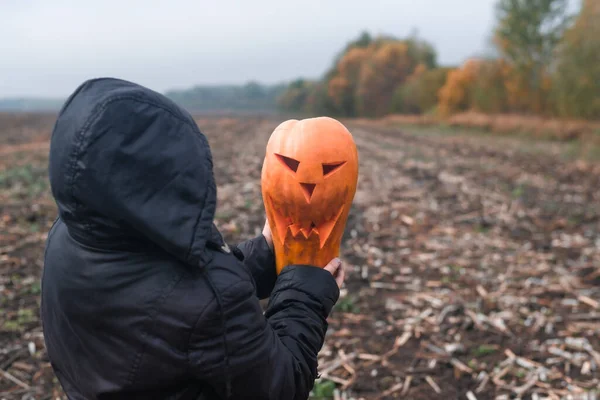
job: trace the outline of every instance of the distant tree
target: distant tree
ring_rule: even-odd
[[[408,80],[418,66],[422,66],[422,70],[436,67],[436,54],[431,45],[416,39],[401,40],[383,37],[370,44],[371,55],[361,70],[357,86],[356,99],[356,110],[359,115],[372,116],[380,116],[393,111],[392,103],[396,90]]]
[[[217,111],[254,111],[258,112],[267,111],[271,112],[277,110],[277,98],[286,89],[286,85],[264,85],[254,82],[250,82],[242,86],[234,85],[197,86],[189,89],[183,90],[168,91],[164,94],[192,112]]]
[[[554,75],[554,92],[558,111],[561,116],[568,117],[592,119],[600,119],[600,0],[584,0],[581,11],[574,24],[566,33],[560,47],[557,68]]]
[[[336,115],[337,110],[328,94],[328,88],[325,82],[321,81],[314,84],[309,91],[304,110],[311,115],[315,116],[330,115]]]
[[[372,38],[370,34],[366,31],[365,31],[360,34],[359,38],[350,44],[349,48],[356,47],[363,47],[361,48],[367,47],[371,44],[372,40]]]
[[[336,73],[337,66],[340,61],[347,53],[353,49],[358,48],[366,48],[370,46],[373,41],[372,36],[366,31],[362,31],[356,39],[351,40],[334,58],[332,67],[325,73],[324,80],[326,81],[330,80]]]
[[[256,82],[252,81],[243,86],[243,91],[245,92],[245,96],[246,96],[251,99],[260,99],[264,98],[267,94],[267,92],[263,86]]]
[[[283,110],[295,112],[304,111],[309,94],[313,83],[302,79],[297,79],[291,83],[285,91],[278,97],[277,102],[279,108]]]
[[[511,68],[504,59],[489,59],[487,60],[481,60],[478,65],[477,74],[471,87],[470,100],[470,106],[475,110],[484,113],[501,113],[509,111],[509,94],[506,86],[506,82],[511,73]]]
[[[439,110],[440,114],[446,116],[458,112],[467,110],[471,107],[473,100],[472,98],[473,90],[482,62],[476,59],[470,59],[461,67],[453,70],[449,72],[446,82],[439,92]]]
[[[437,54],[435,50],[432,45],[427,42],[414,37],[407,40],[408,50],[409,57],[416,60],[425,65],[428,69],[432,69],[437,67]]]
[[[391,108],[392,113],[414,114],[418,114],[422,112],[419,102],[420,81],[424,73],[427,73],[427,67],[422,63],[417,66],[409,77],[405,81],[405,82],[397,87],[393,94]]]
[[[341,58],[336,67],[335,73],[328,82],[328,94],[340,115],[347,116],[351,116],[356,115],[356,101],[355,96],[360,75],[362,68],[370,56],[371,52],[369,48],[357,47],[352,48]]]
[[[358,114],[371,117],[381,116],[391,111],[391,103],[394,91],[399,85],[403,83],[412,72],[417,64],[417,60],[411,59],[408,52],[408,47],[407,43],[398,41],[385,41],[374,50],[373,55],[362,68],[357,87],[357,108]]]
[[[556,48],[562,37],[564,31],[570,22],[570,18],[567,14],[568,0],[500,0],[497,4],[497,12],[498,22],[495,32],[495,41],[502,55],[510,64],[512,68],[512,74],[510,78],[514,87],[518,87],[521,91],[513,98],[519,100],[514,106],[520,111],[542,112],[547,106],[548,73],[555,55]]]
[[[397,113],[416,114],[427,113],[433,111],[436,107],[438,103],[438,94],[440,90],[446,82],[450,68],[442,68],[426,69],[425,64],[420,64],[409,78],[406,83],[397,88],[394,94],[392,105],[392,111]]]
[[[387,36],[373,38],[365,32],[345,46],[344,51],[337,56],[332,67],[325,75],[323,80],[311,88],[308,95],[294,84],[290,85],[281,98],[280,105],[284,107],[294,106],[302,98],[307,104],[303,109],[316,113],[345,116],[379,116],[390,112],[392,100],[395,91],[413,72],[417,65],[422,64],[425,69],[436,67],[436,54],[432,46],[425,42],[414,38],[403,40]]]

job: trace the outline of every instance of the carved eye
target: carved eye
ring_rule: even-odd
[[[345,164],[345,160],[341,162],[322,164],[324,178],[330,175],[337,170],[343,165]]]
[[[287,157],[279,154],[275,154],[279,160],[293,172],[295,173],[297,170],[300,162],[292,158]]]

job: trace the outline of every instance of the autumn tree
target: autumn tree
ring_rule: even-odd
[[[405,41],[384,39],[379,42],[370,46],[373,50],[371,55],[361,70],[358,83],[356,97],[356,105],[358,114],[368,116],[380,116],[392,111],[392,99],[397,88],[405,82],[419,64],[424,64],[428,67],[434,67],[435,57],[424,47],[416,48],[417,42],[413,40]]]
[[[440,68],[428,69],[424,64],[420,64],[415,70],[405,83],[396,89],[392,102],[392,111],[397,113],[414,114],[426,113],[435,109],[438,103],[438,94],[440,90],[446,82],[447,76],[451,68]]]
[[[334,65],[325,75],[322,81],[314,85],[308,90],[297,82],[290,85],[287,91],[280,97],[280,105],[284,110],[298,109],[298,102],[304,102],[303,110],[310,110],[314,113],[347,116],[379,116],[390,112],[393,95],[396,90],[415,70],[418,65],[422,65],[426,68],[435,68],[436,56],[432,46],[415,38],[401,40],[391,37],[379,37],[374,39],[364,32],[360,37],[350,42],[341,54],[336,57]]]
[[[548,79],[549,75],[548,69],[552,64],[557,46],[571,18],[567,14],[568,0],[500,0],[497,5],[498,24],[495,30],[495,41],[502,55],[512,67],[508,90],[512,100],[512,106],[518,111],[526,111],[541,112],[547,108],[549,83]]]
[[[328,83],[328,94],[340,115],[347,116],[351,116],[356,115],[356,101],[355,96],[358,82],[362,68],[365,64],[371,52],[369,48],[355,47],[349,50],[339,61],[337,65],[336,72],[331,78]]]
[[[337,73],[337,68],[340,61],[348,53],[352,50],[355,49],[367,48],[372,44],[374,40],[370,34],[366,31],[361,32],[357,38],[350,41],[334,58],[333,63],[330,69],[325,73],[324,77],[324,81],[327,82],[334,77]]]
[[[390,111],[391,105],[391,101],[395,88],[405,80],[410,74],[414,68],[413,61],[408,56],[408,47],[406,43],[389,41],[381,44],[373,53],[373,54],[361,70],[357,88],[357,109],[360,115],[371,116],[380,116],[385,114]]]
[[[423,40],[421,40],[416,37],[412,37],[408,39],[407,38],[406,42],[408,46],[408,55],[411,59],[416,60],[421,64],[425,66],[426,69],[433,69],[437,67],[437,54],[435,50],[431,44]]]
[[[509,111],[509,94],[507,88],[506,83],[512,73],[512,69],[505,60],[501,59],[480,60],[475,77],[470,89],[470,108],[483,113],[501,113]]]
[[[324,115],[336,115],[337,109],[328,94],[328,88],[326,82],[320,81],[314,84],[309,90],[304,109],[307,113],[315,116]]]
[[[554,75],[556,103],[560,116],[591,119],[600,119],[600,0],[584,0],[581,11],[574,24],[565,34],[564,39],[560,46],[557,69]]]
[[[446,82],[439,92],[439,110],[442,115],[446,116],[458,112],[468,110],[472,104],[472,97],[473,91],[479,71],[481,67],[482,61],[477,59],[469,59],[462,66],[449,72]]]
[[[417,114],[422,112],[421,108],[420,108],[418,99],[419,91],[419,83],[422,76],[427,71],[427,67],[423,64],[419,64],[412,73],[405,81],[405,82],[397,87],[393,95],[391,107],[391,111],[395,113],[412,114]]]
[[[306,103],[312,87],[314,84],[312,82],[301,79],[297,79],[290,84],[285,92],[280,95],[277,101],[279,108],[286,111],[305,111]]]

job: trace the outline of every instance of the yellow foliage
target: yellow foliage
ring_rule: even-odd
[[[356,93],[358,102],[357,109],[360,115],[375,116],[379,116],[388,113],[391,109],[393,94],[397,87],[404,83],[413,71],[418,61],[411,58],[409,54],[407,44],[395,41],[389,41],[378,44],[371,59],[364,64],[360,74]]]
[[[513,74],[511,66],[501,59],[495,60],[470,59],[462,66],[450,72],[445,85],[439,90],[439,111],[441,115],[446,116],[460,112],[471,110],[488,113],[497,113],[506,112],[515,107],[517,101],[522,101],[524,85],[514,78],[520,75]]]
[[[347,77],[356,76],[359,72],[362,65],[369,55],[371,49],[365,48],[353,48],[346,53],[340,60],[337,65],[337,70],[340,75]]]
[[[407,58],[408,47],[405,43],[399,42],[387,42],[378,49],[375,54],[374,58],[374,62],[379,65],[390,64],[394,64],[398,61],[403,61]]]
[[[446,83],[439,91],[439,112],[443,115],[449,115],[459,111],[463,111],[468,109],[470,105],[469,93],[474,84],[482,61],[475,59],[470,59],[460,68],[450,71],[447,78]]]
[[[354,95],[361,71],[366,61],[372,52],[372,47],[364,48],[357,47],[349,50],[338,62],[336,66],[336,73],[327,84],[327,93],[332,102],[342,114],[350,115],[354,114]]]
[[[407,81],[413,81],[418,79],[427,71],[427,67],[424,63],[419,63],[414,70],[412,74],[408,77]]]

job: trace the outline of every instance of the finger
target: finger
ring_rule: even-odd
[[[337,275],[335,278],[338,285],[338,287],[340,287],[341,288],[344,282],[345,278],[345,268],[343,264],[340,264],[340,265],[337,271]]]
[[[328,271],[335,277],[337,274],[337,272],[341,264],[341,260],[340,260],[337,258],[335,258],[327,264],[324,268],[324,269]]]
[[[267,219],[264,226],[262,233],[265,238],[270,249],[273,250],[274,245],[273,242],[272,232],[271,232],[269,224]]]

